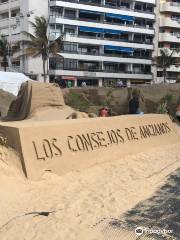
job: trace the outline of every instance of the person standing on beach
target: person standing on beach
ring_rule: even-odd
[[[178,121],[179,123],[180,121],[180,104],[179,104],[176,109],[176,118]]]
[[[129,104],[129,114],[138,114],[139,106],[139,98],[137,96],[133,96],[133,97],[134,98],[130,99]]]

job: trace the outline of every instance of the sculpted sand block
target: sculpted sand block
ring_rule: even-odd
[[[84,119],[38,122],[32,121],[4,122],[0,124],[1,145],[5,145],[15,149],[20,156],[22,168],[27,177],[33,179],[37,179],[42,175],[44,171],[51,171],[60,175],[72,170],[80,170],[105,161],[112,161],[125,155],[139,153],[155,147],[165,146],[179,142],[180,138],[173,124],[167,115],[148,114],[143,116],[137,115],[130,115],[105,118]]]

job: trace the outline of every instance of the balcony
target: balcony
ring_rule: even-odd
[[[121,45],[125,47],[128,46],[126,47],[140,48],[152,50],[154,49],[153,44],[154,43],[148,40],[150,39],[144,39],[138,38],[131,40],[122,38],[118,36],[119,37],[112,36],[112,37],[104,35],[98,36],[96,34],[94,35],[85,35],[80,33],[78,34],[73,34],[67,33],[63,36],[63,40],[69,42],[79,43],[86,44],[92,44],[92,40],[93,40],[93,44],[98,45],[112,45],[116,46]],[[51,30],[50,35],[50,40],[53,41],[62,35],[60,31],[57,31]]]
[[[50,4],[51,7],[57,6],[62,7],[74,9],[84,10],[85,9],[91,11],[96,11],[104,13],[120,14],[124,15],[128,15],[140,18],[150,19],[155,20],[155,15],[147,10],[146,12],[139,11],[134,9],[127,8],[121,7],[123,8],[116,8],[104,5],[96,6],[93,3],[92,5],[88,2],[89,3],[85,2],[84,3],[75,1],[73,0],[69,0],[71,1],[51,1]],[[147,1],[146,2],[147,4]]]
[[[50,23],[53,24],[62,24],[74,26],[90,27],[94,28],[93,27],[104,29],[119,30],[127,32],[131,32],[145,34],[154,35],[154,29],[144,26],[140,26],[131,24],[116,24],[104,22],[100,23],[101,22],[92,22],[77,20],[68,19],[64,18],[53,18],[51,17],[50,19]]]
[[[19,66],[14,66],[10,67],[7,67],[6,70],[8,72],[22,72]],[[0,71],[4,71],[4,68],[2,67],[0,67]]]
[[[8,18],[6,19],[1,19],[0,22],[0,28],[5,29],[3,28],[8,28],[9,24],[9,19]],[[12,18],[10,21],[11,26],[16,26],[16,18]]]
[[[127,11],[132,11],[141,12],[145,13],[144,12],[152,14],[154,13],[152,12],[148,9],[146,11],[134,9],[129,6],[127,6],[121,5],[120,1],[119,4],[117,1],[114,5],[112,1],[109,2],[105,1],[105,3],[102,3],[101,0],[100,1],[84,0],[68,0],[68,2],[73,3],[78,4],[82,4],[87,6],[91,6],[102,7],[109,8],[117,10],[121,9]],[[137,2],[147,3],[153,5],[154,5],[156,4],[155,0],[140,0]],[[58,4],[60,1],[51,0],[51,6],[58,5]],[[67,2],[62,0],[61,2]]]
[[[0,12],[3,12],[8,11],[9,7],[9,5],[8,0],[7,2],[1,3],[0,6]],[[11,8],[14,9],[20,6],[20,1],[18,0],[11,0]]]
[[[82,18],[78,17],[76,18],[64,17],[61,15],[55,16],[51,15],[50,19],[50,23],[54,24],[57,23],[70,25],[74,25],[92,27],[96,27],[103,28],[105,27],[111,29],[117,30],[122,29],[120,30],[126,29],[123,31],[130,32],[136,32],[141,33],[141,32],[145,34],[145,33],[154,35],[154,28],[149,26],[150,25],[141,25],[134,23],[132,22],[134,21],[123,21],[125,22],[112,21],[104,19],[105,20],[100,19]]]
[[[178,65],[172,65],[171,67],[167,69],[167,71],[172,72],[180,72],[180,66]]]
[[[160,12],[170,12],[179,13],[180,9],[179,11],[180,7],[180,3],[174,2],[168,2],[160,4]]]
[[[150,65],[152,62],[150,58],[137,56],[135,55],[126,55],[122,53],[118,55],[119,54],[101,54],[96,56],[96,55],[88,53],[86,54],[78,53],[65,53],[61,52],[59,55],[65,59],[72,59],[88,61],[103,62],[128,63],[132,63],[145,64]]]
[[[176,35],[173,35],[169,33],[159,33],[159,42],[169,42],[180,43],[180,38],[179,40],[180,35],[178,38]]]
[[[170,66],[168,69],[167,67],[167,72],[169,72],[180,73],[180,65],[174,65]],[[162,68],[158,68],[158,71],[162,71]]]
[[[174,51],[174,52],[172,56],[178,58],[180,58],[180,52],[177,50],[179,49],[175,50]],[[161,56],[160,49],[158,51],[158,56]],[[171,52],[172,51],[174,50],[172,49],[170,49],[170,54]],[[162,49],[163,49],[163,48],[162,47]]]
[[[70,34],[66,34],[64,37],[64,41],[71,42],[75,42],[85,44],[92,44],[92,40],[93,42],[93,44],[100,45],[110,45],[117,46],[122,45],[120,46],[128,47],[144,49],[153,50],[153,43],[149,43],[145,41],[144,42],[140,41],[130,40],[126,41],[122,39],[114,39],[105,37],[89,36],[79,36]]]
[[[114,78],[129,79],[133,79],[152,80],[152,74],[150,73],[146,73],[140,72],[142,73],[132,72],[118,72],[120,73],[113,72],[109,72],[101,71],[94,69],[95,71],[93,72],[85,70],[87,69],[66,70],[61,69],[57,70],[50,70],[49,73],[51,75],[68,76],[84,77],[99,78]]]
[[[176,28],[180,28],[180,19],[179,21],[177,20],[171,20],[173,19],[166,17],[168,18],[161,18],[160,21],[160,27],[165,27]]]
[[[176,82],[178,78],[174,77],[168,77],[167,75],[166,79],[166,83],[176,83]],[[164,78],[162,77],[157,77],[156,82],[156,83],[160,84],[158,83],[164,83]]]

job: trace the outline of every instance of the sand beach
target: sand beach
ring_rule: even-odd
[[[20,159],[16,152],[11,147],[1,146],[0,167],[0,239],[5,240],[17,240],[21,239],[28,240],[63,240],[67,239],[72,240],[105,240],[110,239],[114,240],[153,239],[179,239],[180,235],[178,228],[179,227],[178,216],[179,189],[180,147],[180,130],[179,126],[173,124],[176,137],[160,136],[161,142],[155,146],[151,144],[134,153],[121,155],[119,146],[113,147],[109,150],[102,149],[98,150],[102,153],[100,162],[81,169],[76,168],[63,174],[56,174],[51,171],[44,171],[40,178],[36,180],[26,178],[21,168]],[[171,234],[143,234],[139,236],[135,234],[135,229],[140,226],[150,228],[154,228],[172,230]],[[93,155],[89,153],[88,157],[93,159]],[[86,153],[83,158],[86,162]],[[70,122],[78,120],[71,119]],[[73,160],[67,158],[66,161]],[[33,121],[29,118],[28,122]],[[6,157],[8,154],[8,162]]]

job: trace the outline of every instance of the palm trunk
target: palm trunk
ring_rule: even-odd
[[[46,84],[46,61],[47,60],[43,59],[43,71],[44,81]]]
[[[49,83],[49,58],[47,58],[47,67],[46,72],[47,80]]]
[[[167,72],[165,67],[163,70],[163,79],[164,77],[163,82],[166,83],[166,76]]]
[[[4,65],[4,70],[6,73],[7,67],[7,59],[6,54],[3,59]]]
[[[5,61],[4,70],[6,73],[7,65],[6,67],[6,63]]]

